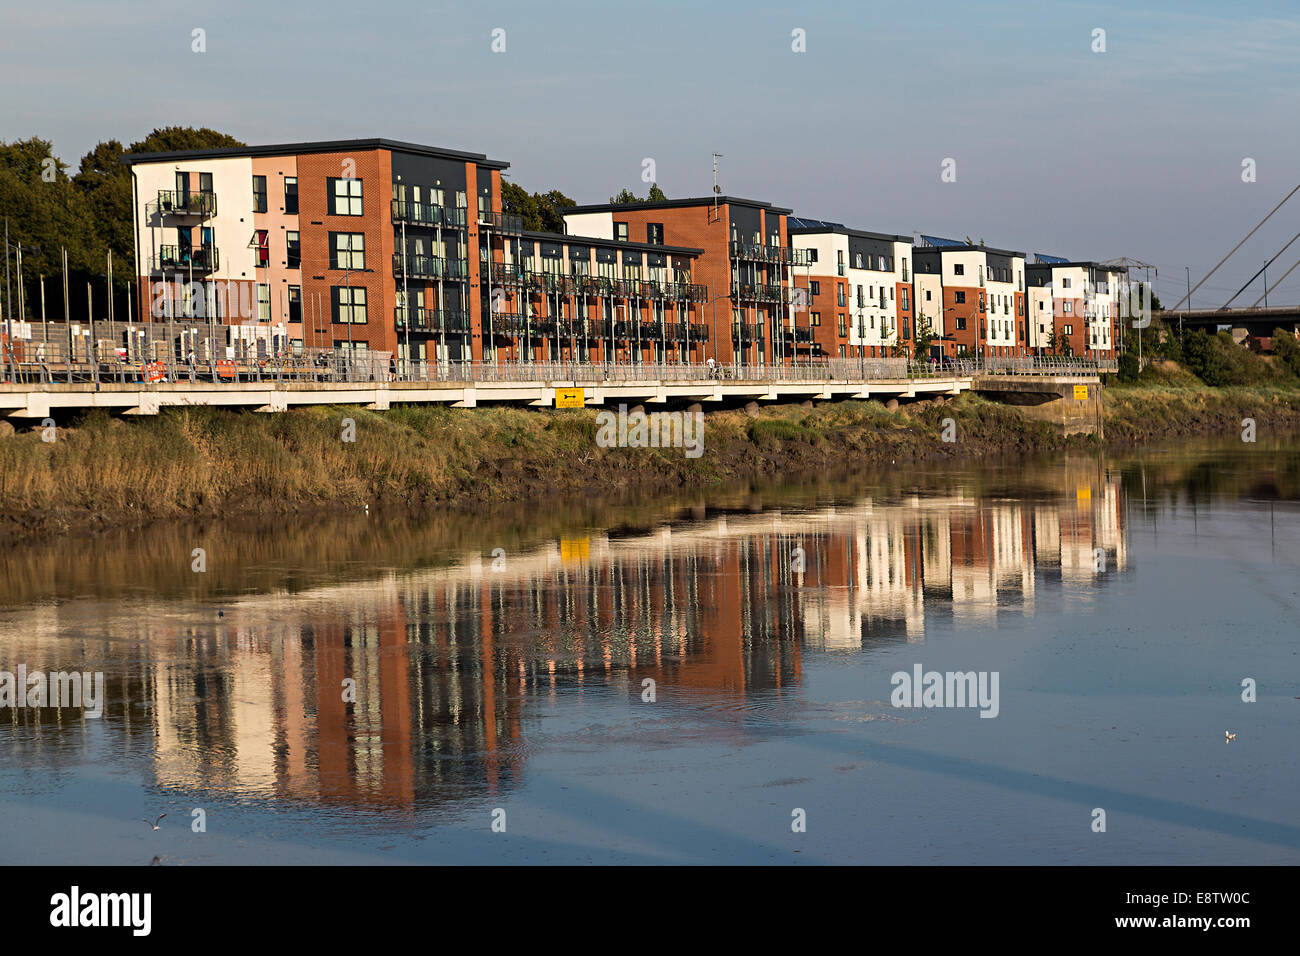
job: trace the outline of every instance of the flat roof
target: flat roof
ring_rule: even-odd
[[[357,150],[384,149],[473,163],[495,169],[506,169],[510,165],[507,161],[489,159],[485,154],[429,146],[382,138],[372,138],[248,146],[133,154],[124,154],[121,161],[126,165],[181,160],[268,156],[284,156]]]
[[[703,249],[609,239],[563,233],[525,231],[521,234],[526,238],[541,241],[550,241],[568,245],[595,246],[618,248],[626,247],[641,251],[663,251],[671,254],[700,256],[704,254]]]
[[[1090,267],[1105,271],[1126,271],[1123,267],[1106,265],[1102,263],[1090,260],[1069,260],[1062,258],[1054,257],[1049,261],[1039,261],[1027,264],[1027,269],[1044,270],[1056,267]]]
[[[880,233],[848,227],[841,223],[798,217],[790,217],[788,230],[791,235],[799,235],[832,233],[879,240],[913,243],[912,236]]]
[[[1019,251],[1007,250],[975,244],[959,244],[938,246],[934,245],[914,247],[914,253],[936,253],[974,251],[989,253],[996,255],[1025,258],[1026,254]]]
[[[741,205],[768,210],[775,213],[788,215],[792,213],[792,209],[775,206],[767,202],[736,197],[720,195],[712,196],[624,203],[608,203],[580,205],[566,208],[566,213],[580,213],[625,210],[642,210],[705,205],[712,205],[716,201],[719,205],[726,204]]]

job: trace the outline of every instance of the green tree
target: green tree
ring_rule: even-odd
[[[513,183],[504,183],[502,189],[503,210],[520,216],[525,230],[556,233],[564,233],[563,210],[577,205],[576,201],[555,188],[545,193],[529,193],[523,188]]]
[[[1295,376],[1300,377],[1300,348],[1294,332],[1283,328],[1275,328],[1272,333],[1272,352],[1282,366]]]
[[[625,204],[652,201],[664,201],[668,198],[656,182],[651,184],[648,197],[644,198],[638,196],[625,187],[615,196],[610,197],[610,204]]]

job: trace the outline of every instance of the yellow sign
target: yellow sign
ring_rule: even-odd
[[[1073,390],[1074,398],[1080,401],[1084,401],[1088,400],[1088,385],[1074,385]]]
[[[585,406],[585,394],[583,388],[558,388],[555,393],[555,408],[580,408]]]
[[[1090,501],[1091,497],[1091,487],[1086,485],[1081,485],[1076,487],[1076,500],[1080,503]]]

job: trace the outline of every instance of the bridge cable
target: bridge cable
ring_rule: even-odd
[[[1227,310],[1232,302],[1262,274],[1267,270],[1268,266],[1272,264],[1280,255],[1300,238],[1300,231],[1293,238],[1276,253],[1266,261],[1264,265],[1221,307],[1221,310]]]
[[[1260,296],[1250,307],[1252,309],[1258,306],[1264,299],[1268,292],[1272,292],[1298,267],[1300,267],[1300,260],[1299,259],[1289,270],[1270,287],[1267,290],[1265,294]]]
[[[1191,294],[1197,291],[1201,286],[1208,279],[1247,241],[1300,189],[1299,184],[1267,215],[1208,273],[1172,307],[1171,311],[1177,310],[1182,304],[1190,299]]]

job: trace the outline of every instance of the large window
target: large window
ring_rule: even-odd
[[[302,297],[301,286],[288,286],[287,298],[288,302],[288,322],[302,322]]]
[[[954,294],[954,302],[957,304],[965,304],[965,291],[956,291]]]
[[[365,269],[364,241],[364,233],[331,233],[330,256],[330,268],[337,270],[352,270],[359,271]]]
[[[664,243],[664,227],[662,223],[649,223],[647,226],[647,243],[661,245]]]
[[[300,235],[298,231],[286,231],[286,267],[292,269],[300,268],[301,262],[301,258]]]
[[[253,189],[253,211],[256,213],[267,213],[267,180],[265,175],[255,175],[252,177]]]
[[[258,320],[261,321],[269,322],[271,318],[270,288],[268,284],[259,284],[257,286],[258,316]]]
[[[363,324],[367,323],[366,302],[366,288],[340,286],[331,287],[331,301],[333,316],[333,321],[337,324]]]
[[[614,225],[614,236],[616,241],[625,242],[629,241],[629,230],[628,223],[624,222],[616,222]]]
[[[256,230],[255,234],[256,252],[256,259],[255,264],[258,268],[269,267],[269,232],[266,230]]]
[[[297,214],[299,210],[298,203],[298,182],[296,177],[285,177],[284,182],[284,212],[287,214]]]
[[[344,215],[361,216],[363,211],[363,187],[362,180],[354,178],[330,178],[328,182],[329,192],[329,212],[333,215]]]

